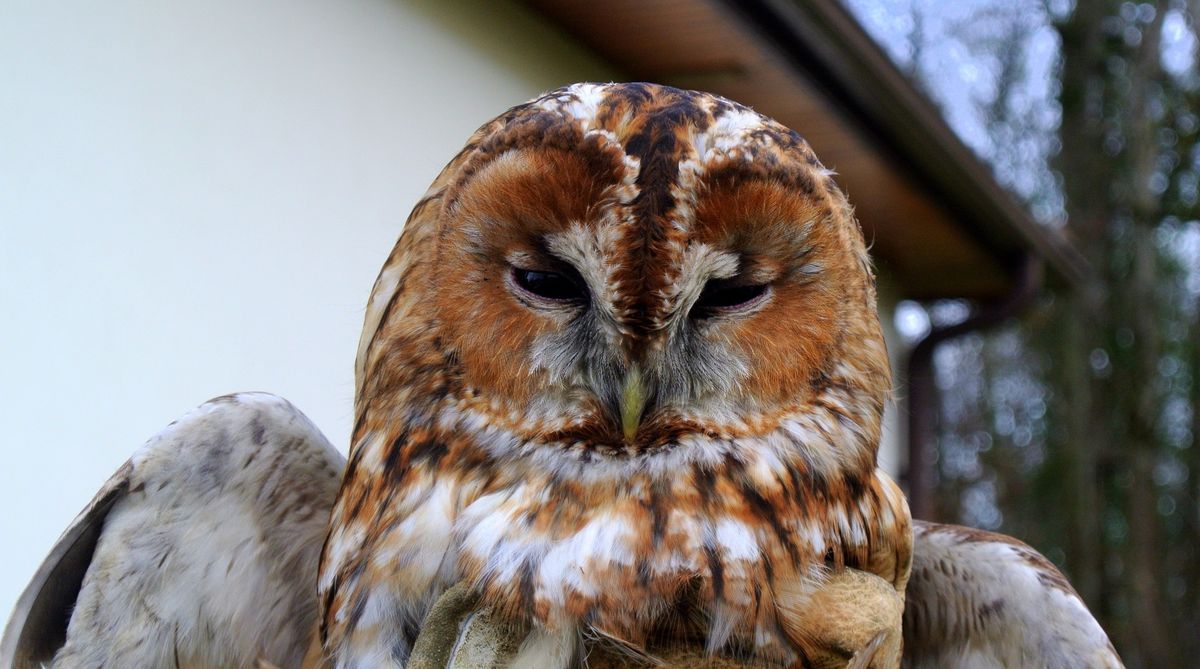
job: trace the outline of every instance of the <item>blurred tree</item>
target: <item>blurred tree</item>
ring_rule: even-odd
[[[986,336],[972,336],[943,344],[934,357],[942,396],[938,450],[938,510],[943,518],[1011,533],[1033,544],[1064,567],[1131,667],[1200,666],[1200,440],[1200,116],[1200,0],[1158,0],[1140,3],[1109,0],[972,0],[845,0],[893,57],[943,107],[948,121],[1046,225],[1062,226],[1094,266],[1099,282],[1083,291],[1048,290],[1020,324]],[[962,319],[969,310],[959,303],[925,305],[934,324]]]

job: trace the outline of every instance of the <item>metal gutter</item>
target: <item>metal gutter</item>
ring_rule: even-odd
[[[1017,315],[1029,305],[1040,291],[1044,277],[1044,262],[1032,255],[1026,255],[1019,264],[1016,284],[1011,292],[1001,301],[983,306],[965,320],[949,326],[933,329],[916,344],[909,357],[907,368],[908,404],[908,466],[904,477],[910,509],[914,518],[936,521],[933,494],[936,479],[934,472],[934,451],[937,427],[938,394],[933,371],[933,355],[938,345],[948,340],[996,326]]]

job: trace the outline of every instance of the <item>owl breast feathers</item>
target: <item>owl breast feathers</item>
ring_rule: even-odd
[[[890,369],[876,313],[873,278],[860,230],[833,180],[798,134],[744,107],[717,96],[646,84],[578,84],[517,107],[480,128],[413,211],[375,286],[358,355],[356,421],[347,471],[320,569],[325,647],[350,667],[384,656],[402,662],[432,599],[457,581],[471,582],[495,610],[525,620],[550,639],[570,639],[585,627],[637,643],[660,631],[702,639],[712,651],[730,645],[786,663],[797,655],[779,599],[811,591],[827,571],[852,567],[880,575],[902,593],[911,561],[911,524],[903,495],[875,463]]]

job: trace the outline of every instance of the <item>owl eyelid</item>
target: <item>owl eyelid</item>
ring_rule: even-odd
[[[582,279],[572,272],[537,268],[525,268],[512,264],[508,273],[508,282],[510,286],[524,302],[559,307],[566,305],[578,306],[587,303],[590,299],[590,295]]]
[[[746,281],[746,277],[737,277],[729,279],[709,279],[689,311],[689,317],[695,319],[704,319],[721,315],[733,315],[747,313],[766,302],[772,292],[772,284]]]

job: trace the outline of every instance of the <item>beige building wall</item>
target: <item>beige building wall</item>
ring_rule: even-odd
[[[553,87],[583,79],[611,79],[615,74],[523,7],[505,1],[367,0],[208,0],[204,2],[16,0],[0,4],[0,418],[4,429],[0,527],[0,618],[6,618],[17,595],[61,530],[130,453],[173,418],[210,397],[236,390],[268,389],[294,401],[345,451],[350,427],[353,359],[368,291],[412,204],[477,126],[500,111]]]

